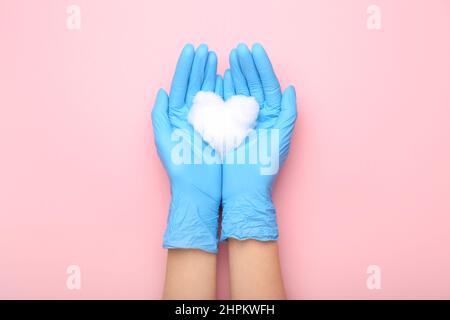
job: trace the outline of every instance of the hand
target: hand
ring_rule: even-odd
[[[167,226],[164,236],[163,244],[164,248],[180,248],[199,249],[213,253],[217,253],[218,231],[218,213],[221,197],[221,164],[194,164],[194,138],[196,134],[187,120],[187,115],[192,104],[193,98],[198,91],[214,91],[222,96],[222,79],[216,75],[217,69],[217,58],[215,52],[209,52],[206,45],[200,45],[195,51],[192,45],[188,45],[183,49],[178,61],[169,96],[162,88],[159,92],[152,113],[152,119],[155,141],[158,153],[170,179],[172,197]],[[174,152],[180,143],[186,143],[188,152],[183,155],[182,163],[180,163],[180,154]],[[206,145],[201,141],[202,150]],[[182,142],[176,140],[181,138]]]
[[[227,99],[231,96],[237,94],[255,97],[260,105],[260,110],[255,134],[250,136],[240,147],[227,154],[223,165],[222,198],[223,211],[221,240],[225,240],[231,237],[239,240],[254,239],[262,241],[277,240],[278,236],[278,229],[276,219],[276,213],[272,200],[272,187],[277,175],[279,168],[286,160],[297,115],[295,89],[291,86],[287,87],[282,95],[280,85],[264,48],[258,44],[254,45],[251,53],[246,45],[241,44],[230,52],[230,65],[231,71],[227,70],[224,75],[224,98]],[[248,153],[258,151],[258,160],[253,164],[249,162]],[[236,158],[238,154],[247,154],[246,164],[237,163]],[[261,156],[266,156],[270,149],[270,164],[264,163]],[[267,141],[264,140],[264,134],[267,134]]]

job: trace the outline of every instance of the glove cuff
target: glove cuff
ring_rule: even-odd
[[[278,239],[278,228],[276,218],[276,211],[270,196],[252,194],[239,196],[232,199],[223,200],[222,228],[220,241],[224,241],[231,237],[239,240],[253,239],[261,241],[273,241]]]
[[[179,194],[176,196],[173,195],[170,207],[167,224],[163,239],[163,247],[167,249],[198,249],[212,253],[217,253],[218,237],[218,221],[219,203],[211,199],[196,201],[198,197],[193,197],[186,195]]]

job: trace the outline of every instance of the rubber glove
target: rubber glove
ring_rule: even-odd
[[[223,208],[221,241],[231,237],[241,240],[252,239],[263,241],[278,240],[278,229],[276,217],[276,211],[272,201],[272,190],[273,184],[281,167],[287,158],[292,134],[297,115],[295,89],[291,86],[287,87],[282,95],[280,86],[269,59],[263,47],[259,44],[253,45],[251,53],[246,45],[241,44],[230,52],[230,65],[231,71],[227,70],[224,75],[224,98],[228,99],[231,95],[240,94],[255,97],[260,105],[260,111],[257,122],[255,134],[247,138],[245,142],[233,151],[227,154],[223,165],[222,202]],[[245,164],[237,163],[238,153],[246,152],[248,161],[249,157],[249,151],[260,145],[266,145],[266,155],[273,155],[269,165],[261,160],[261,153],[255,162],[246,161]],[[267,141],[259,134],[266,131]]]
[[[159,156],[169,176],[171,188],[171,201],[165,234],[163,240],[163,248],[180,248],[199,249],[213,253],[217,253],[218,233],[218,214],[221,197],[221,164],[196,164],[194,149],[198,147],[194,142],[194,137],[200,141],[202,150],[207,147],[197,135],[187,121],[187,117],[193,98],[198,91],[216,91],[219,95],[223,95],[222,79],[216,75],[217,67],[217,58],[214,52],[209,52],[206,45],[200,45],[195,51],[192,45],[186,45],[183,49],[177,64],[169,97],[162,88],[158,93],[152,113],[152,119],[155,142]],[[174,152],[180,144],[187,148],[188,152]]]

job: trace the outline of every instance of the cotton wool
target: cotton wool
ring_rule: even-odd
[[[203,140],[210,144],[219,154],[222,157],[232,150],[238,147],[250,133],[255,126],[259,111],[259,105],[255,98],[241,95],[237,95],[233,96],[226,101],[220,96],[212,92],[199,91],[193,99],[193,104],[188,115],[188,120],[196,131],[202,136]]]

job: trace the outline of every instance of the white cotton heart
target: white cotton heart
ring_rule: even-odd
[[[203,140],[213,147],[222,157],[230,151],[238,147],[250,133],[255,126],[259,111],[259,105],[255,98],[239,95],[233,96],[225,101],[218,95],[212,92],[207,92],[199,91],[194,98],[192,107],[188,115],[188,120],[196,131],[202,136]]]

